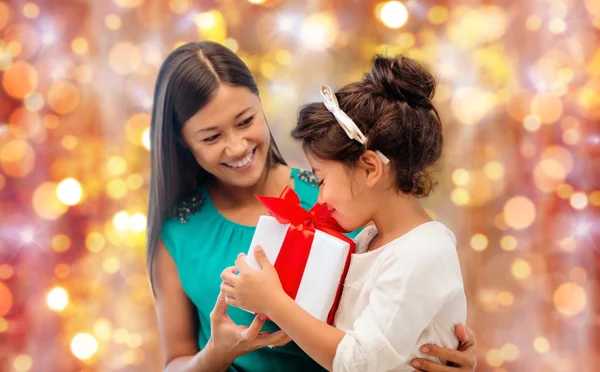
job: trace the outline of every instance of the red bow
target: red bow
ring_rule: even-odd
[[[355,241],[342,234],[347,232],[335,220],[326,206],[317,203],[308,211],[301,207],[299,197],[291,188],[286,187],[279,198],[257,196],[260,202],[266,206],[272,216],[276,218],[279,223],[290,224],[274,266],[278,273],[283,289],[291,298],[295,298],[307,263],[315,233],[317,229],[349,243],[350,247],[334,303],[328,317],[328,323],[333,324],[336,309],[338,305],[343,283],[350,263],[350,255],[355,252]]]

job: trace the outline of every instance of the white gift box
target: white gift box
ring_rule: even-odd
[[[329,313],[335,301],[344,270],[350,247],[350,243],[316,229],[307,262],[294,300],[305,310],[323,322],[327,322]],[[290,224],[280,224],[273,216],[261,216],[257,225],[246,260],[249,265],[255,269],[261,269],[254,256],[253,248],[260,245],[263,249],[269,261],[275,266]],[[302,261],[294,264],[302,264]]]

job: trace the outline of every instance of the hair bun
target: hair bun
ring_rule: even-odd
[[[431,101],[435,92],[435,80],[427,69],[414,60],[404,56],[393,57],[376,56],[372,64],[371,72],[367,75],[365,81],[373,84],[375,91],[391,99],[395,99],[406,102],[413,107],[417,106],[427,109],[433,109]]]

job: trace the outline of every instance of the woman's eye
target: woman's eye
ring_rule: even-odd
[[[238,126],[241,127],[247,126],[251,124],[254,118],[254,115],[241,122]]]
[[[203,138],[202,142],[209,143],[211,143],[217,140],[220,135],[218,134],[215,135],[204,139]]]

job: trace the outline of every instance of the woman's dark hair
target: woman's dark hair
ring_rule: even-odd
[[[198,165],[190,150],[184,146],[181,131],[184,124],[201,109],[210,102],[221,84],[248,88],[253,94],[259,94],[255,80],[249,69],[237,55],[227,48],[217,43],[204,41],[188,43],[174,50],[163,63],[159,71],[155,88],[150,131],[151,145],[151,166],[147,234],[147,258],[148,268],[152,283],[152,267],[156,245],[164,221],[173,216],[177,202],[213,177]],[[271,134],[269,153],[266,164],[269,168],[278,163],[286,164]]]
[[[348,84],[335,93],[341,109],[353,120],[367,138],[367,147],[349,138],[323,103],[311,103],[302,107],[299,113],[297,125],[292,132],[292,137],[302,142],[304,149],[321,159],[341,161],[350,169],[367,149],[378,150],[389,158],[395,170],[395,186],[400,192],[420,197],[428,196],[434,186],[429,170],[440,158],[443,145],[442,127],[440,117],[432,102],[435,91],[435,80],[425,67],[405,56],[391,57],[376,56],[373,61],[371,70],[361,81]]]

